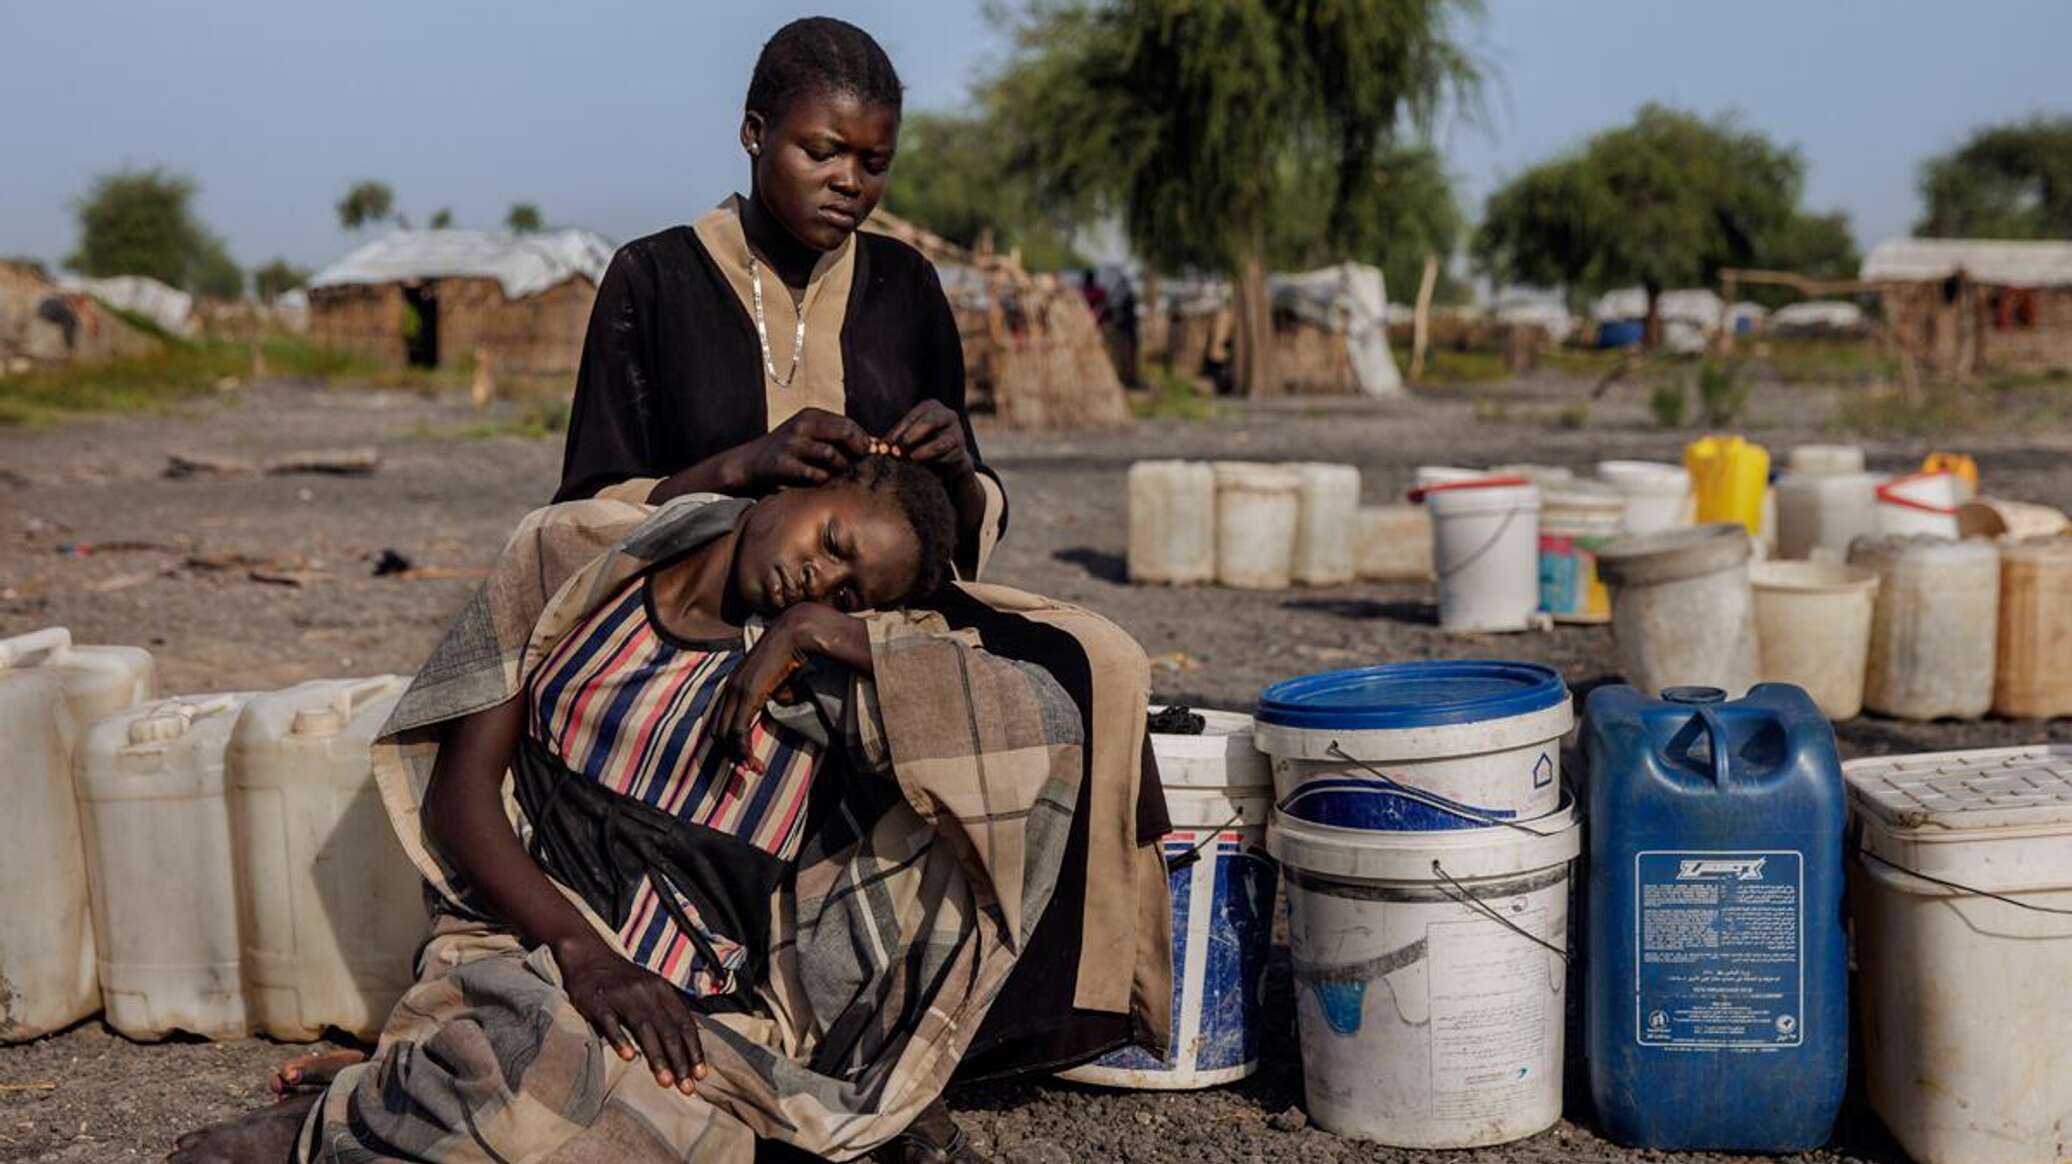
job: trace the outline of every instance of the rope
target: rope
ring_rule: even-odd
[[[1391,790],[1431,807],[1490,825],[1498,825],[1543,838],[1558,835],[1559,830],[1552,832],[1538,830],[1511,820],[1489,816],[1467,806],[1455,803],[1398,782],[1367,763],[1352,756],[1344,750],[1338,742],[1333,741],[1327,750],[1330,755],[1359,767]]]
[[[2040,913],[2062,916],[2072,916],[2072,909],[2044,906],[2018,900],[2002,894],[1984,890],[1924,874],[1901,866],[1866,848],[1858,847],[1858,855],[1920,880],[1965,893],[1992,899],[2022,909]]]
[[[1567,951],[1524,929],[1482,901],[1444,870],[1440,861],[1435,858],[1432,862],[1432,871],[1455,892],[1448,894],[1456,903],[1468,906],[1516,933],[1553,953],[1566,963],[1570,959]]]

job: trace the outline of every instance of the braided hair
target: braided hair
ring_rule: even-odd
[[[864,29],[830,16],[797,19],[781,27],[763,46],[755,65],[745,102],[745,111],[761,114],[766,121],[774,125],[797,98],[812,92],[853,96],[863,103],[888,105],[896,115],[902,110],[903,86],[884,49]]]
[[[832,483],[853,485],[891,499],[913,531],[919,546],[916,582],[903,601],[920,603],[934,596],[947,579],[957,540],[957,519],[947,489],[935,472],[907,460],[884,455],[871,455],[858,459]]]

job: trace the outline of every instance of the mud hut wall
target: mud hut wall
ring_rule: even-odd
[[[585,278],[571,278],[538,294],[515,300],[506,298],[500,285],[493,279],[440,279],[433,290],[439,305],[439,363],[444,368],[466,367],[481,349],[487,352],[497,372],[540,375],[573,373],[578,364],[596,290]]]
[[[1302,318],[1284,315],[1276,318],[1274,332],[1276,369],[1287,393],[1310,395],[1350,394],[1356,390],[1357,385],[1344,335]]]
[[[1981,288],[1978,300],[1979,369],[1983,370],[2034,373],[2072,369],[2072,287],[2028,288]]]
[[[314,346],[351,354],[384,369],[401,369],[408,360],[403,334],[404,302],[401,285],[390,283],[324,287],[310,291],[308,338]]]

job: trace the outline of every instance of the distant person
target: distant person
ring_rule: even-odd
[[[1109,293],[1100,283],[1097,272],[1091,267],[1083,272],[1080,291],[1082,297],[1098,324],[1106,324]]]

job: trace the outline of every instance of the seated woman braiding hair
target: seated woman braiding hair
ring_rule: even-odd
[[[955,542],[954,511],[936,475],[901,459],[871,454],[823,486],[781,491],[759,502],[692,494],[658,507],[591,499],[530,514],[403,699],[377,746],[377,776],[400,837],[429,880],[435,915],[415,986],[396,1007],[370,1060],[330,1070],[270,1109],[182,1137],[174,1160],[664,1159],[746,1164],[760,1137],[840,1160],[885,1147],[907,1160],[977,1160],[952,1125],[912,1127],[937,1101],[1043,916],[1067,853],[1084,765],[1081,714],[1044,671],[987,653],[937,615],[908,608],[942,584]]]

